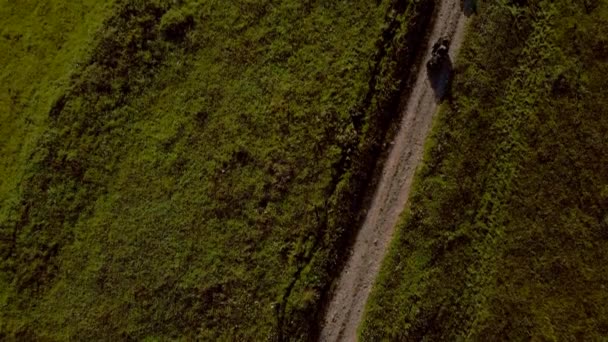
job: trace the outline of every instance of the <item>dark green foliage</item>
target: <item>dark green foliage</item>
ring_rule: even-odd
[[[160,29],[163,34],[166,38],[170,40],[179,41],[183,40],[188,31],[193,27],[194,23],[194,19],[192,13],[186,13],[182,10],[171,10],[166,13],[163,16],[160,23]]]
[[[606,220],[608,208],[608,156],[608,99],[604,90],[608,85],[604,76],[608,70],[608,7],[603,3],[590,10],[587,2],[551,1],[529,1],[516,5],[487,1],[474,18],[458,64],[451,99],[440,115],[402,225],[372,296],[361,333],[364,340],[465,340],[486,341],[509,340],[604,340],[608,335],[608,295],[605,287],[608,280],[608,239]]]
[[[69,57],[73,67],[40,79],[42,101],[38,106],[3,104],[13,109],[1,119],[28,117],[38,120],[36,130],[23,123],[18,131],[2,128],[2,151],[17,151],[0,157],[3,163],[17,162],[21,167],[0,169],[13,182],[2,184],[0,231],[2,247],[0,271],[0,334],[17,339],[86,340],[160,339],[175,338],[215,340],[310,339],[314,333],[320,300],[339,262],[340,250],[356,223],[360,198],[388,124],[419,39],[429,17],[432,1],[335,2],[287,1],[154,1],[122,0],[107,8],[96,8],[88,18],[98,24],[86,26],[88,49],[72,56],[49,48],[60,59]],[[14,14],[44,5],[6,4],[1,18],[11,42],[16,32],[32,30],[31,39],[37,39],[35,23],[65,7],[74,12],[75,22],[86,12],[78,6],[55,1],[44,11],[33,10],[33,29]],[[49,35],[58,40],[64,26],[57,24]],[[28,84],[10,79],[15,88],[28,90]],[[45,56],[37,56],[36,65],[48,63]],[[2,56],[17,70],[13,56]],[[28,133],[31,141],[24,147],[20,142]]]

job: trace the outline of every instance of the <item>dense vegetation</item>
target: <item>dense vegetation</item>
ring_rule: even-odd
[[[408,208],[366,310],[366,317],[360,333],[364,340],[426,341],[478,340],[599,341],[608,338],[608,141],[608,79],[608,3],[604,1],[480,1],[479,13],[472,21],[467,40],[459,58],[452,93],[438,119]]]
[[[340,261],[340,250],[358,218],[357,209],[394,106],[432,8],[432,1],[360,1],[338,2],[289,0],[207,1],[158,1],[124,0],[103,4],[96,1],[20,1],[0,0],[0,339],[97,340],[175,338],[219,340],[310,339],[323,294]]]

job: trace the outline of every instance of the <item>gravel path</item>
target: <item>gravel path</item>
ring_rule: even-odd
[[[434,114],[437,110],[439,99],[446,87],[449,73],[444,70],[431,81],[425,66],[420,66],[416,80],[407,100],[400,127],[386,161],[363,225],[357,234],[351,253],[341,273],[327,309],[320,336],[320,341],[355,341],[357,329],[361,321],[364,307],[383,259],[387,251],[400,215],[406,205],[415,171],[422,158],[424,142],[429,132]],[[460,7],[460,0],[438,0],[430,38],[423,47],[426,51],[426,56],[430,56],[433,43],[440,37],[447,36],[451,38],[450,59],[454,59],[462,43],[467,19]]]

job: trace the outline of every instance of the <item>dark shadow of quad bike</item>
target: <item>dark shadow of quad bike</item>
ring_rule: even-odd
[[[433,45],[431,57],[426,64],[428,78],[437,100],[442,100],[446,95],[449,88],[453,73],[453,65],[448,53],[449,51],[450,40],[446,38],[441,38]]]
[[[477,14],[477,0],[460,0],[460,3],[461,9],[465,16],[469,17],[473,14]]]

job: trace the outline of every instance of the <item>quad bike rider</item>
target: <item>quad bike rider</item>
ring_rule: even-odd
[[[448,56],[448,54],[450,41],[447,37],[443,37],[438,39],[433,46],[430,60],[427,63],[427,68],[432,71],[440,69],[443,63]]]

